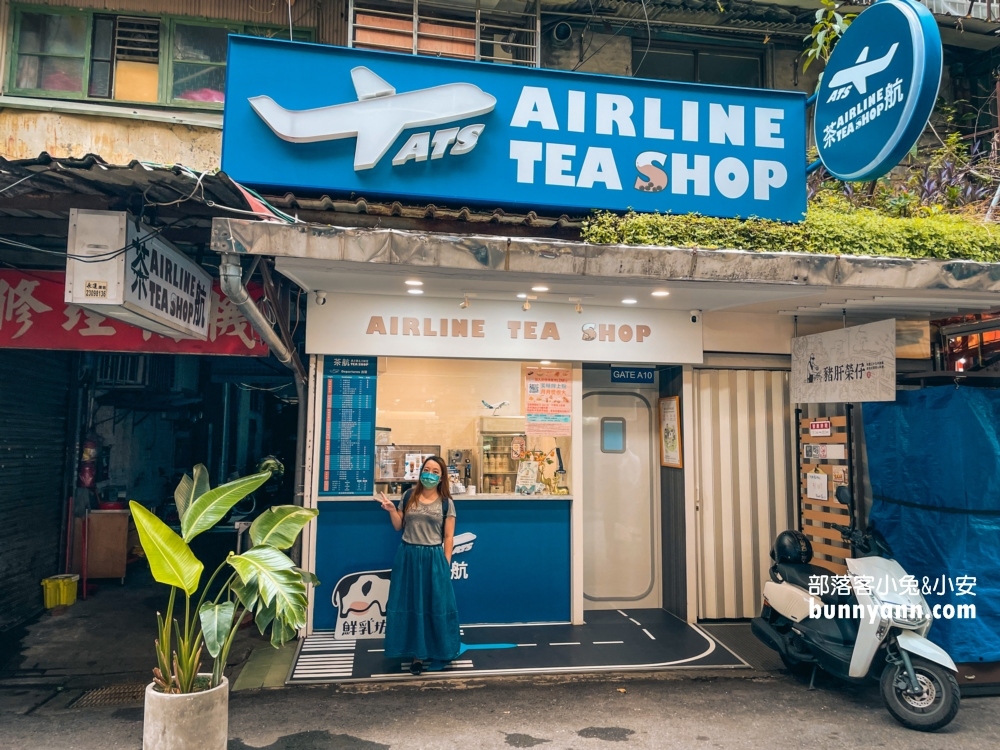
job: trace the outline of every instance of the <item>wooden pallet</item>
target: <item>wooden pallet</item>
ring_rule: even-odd
[[[835,574],[842,575],[847,573],[846,560],[852,555],[849,547],[843,543],[840,532],[829,527],[834,523],[849,525],[849,510],[835,500],[834,473],[849,472],[848,460],[844,459],[827,459],[805,458],[806,445],[847,445],[849,438],[847,431],[847,417],[824,418],[832,423],[832,434],[828,437],[814,437],[809,434],[809,428],[812,418],[801,418],[799,422],[799,459],[800,529],[811,541],[814,553],[813,564],[826,568]],[[807,474],[817,471],[827,475],[828,500],[811,499],[807,495]]]

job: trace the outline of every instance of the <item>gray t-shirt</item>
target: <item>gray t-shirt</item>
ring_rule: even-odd
[[[427,504],[419,502],[407,509],[404,515],[404,526],[402,540],[407,543],[417,545],[434,546],[443,544],[443,500],[439,497],[435,502]],[[455,505],[453,500],[448,502],[448,517],[456,517]],[[398,504],[398,510],[402,512],[404,501],[409,501],[410,497],[405,494]]]

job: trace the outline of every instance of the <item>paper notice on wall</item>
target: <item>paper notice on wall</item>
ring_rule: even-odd
[[[571,435],[572,393],[572,372],[568,369],[538,369],[532,368],[527,370],[525,394],[526,410],[526,433],[530,435],[540,435],[558,437]]]
[[[828,500],[828,477],[825,473],[813,472],[807,473],[807,498],[814,500],[819,500],[824,501]]]
[[[804,459],[812,461],[821,460],[846,460],[846,446],[843,444],[815,444],[805,443],[803,446],[803,455]]]

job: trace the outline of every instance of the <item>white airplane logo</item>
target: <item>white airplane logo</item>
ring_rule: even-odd
[[[403,131],[410,128],[442,124],[491,112],[496,104],[496,98],[470,83],[453,83],[397,94],[395,88],[366,67],[356,67],[350,72],[359,101],[305,110],[293,111],[283,108],[268,96],[250,97],[249,104],[279,138],[293,143],[305,143],[357,137],[354,170],[372,169],[376,165]]]
[[[885,56],[868,62],[869,47],[864,47],[856,61],[855,65],[837,72],[829,82],[829,88],[834,89],[853,84],[859,94],[865,94],[867,90],[867,81],[868,77],[883,71],[889,66],[899,45],[894,42]]]

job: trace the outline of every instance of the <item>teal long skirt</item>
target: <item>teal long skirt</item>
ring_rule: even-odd
[[[460,650],[460,628],[450,569],[441,546],[414,545],[403,542],[397,551],[392,569],[387,609],[385,644],[385,658],[411,658],[422,661],[449,661],[458,657]]]

